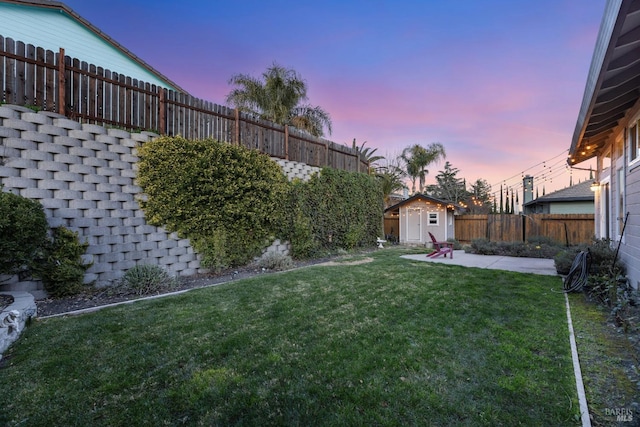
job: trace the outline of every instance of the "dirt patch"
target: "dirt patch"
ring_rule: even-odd
[[[14,302],[14,298],[10,295],[6,294],[0,294],[0,311],[1,311],[8,307]]]
[[[373,258],[369,257],[367,257],[362,259],[351,261],[332,261],[321,263],[320,266],[334,266],[355,265],[359,265],[369,263],[373,261]]]
[[[88,288],[83,292],[74,296],[62,298],[49,298],[36,301],[38,317],[43,317],[71,312],[84,309],[98,307],[115,303],[133,300],[153,295],[130,295],[114,294],[114,290],[110,288]],[[276,273],[276,271],[263,269],[254,265],[222,270],[216,273],[202,274],[181,278],[178,287],[171,290],[171,292],[205,287],[264,274]],[[310,260],[294,261],[295,268],[321,264],[326,265],[341,258],[340,256],[335,256]],[[363,260],[358,260],[358,263],[372,261],[371,257]],[[335,265],[346,265],[337,261]]]

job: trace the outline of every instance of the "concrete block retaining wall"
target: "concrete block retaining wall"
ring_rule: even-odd
[[[146,224],[143,212],[136,201],[141,189],[135,184],[137,158],[136,147],[158,136],[150,132],[132,133],[118,129],[108,129],[94,124],[82,124],[51,112],[36,112],[20,106],[2,105],[0,109],[0,155],[5,161],[0,163],[0,178],[5,190],[42,202],[50,227],[64,226],[79,233],[81,240],[89,242],[85,261],[93,263],[85,277],[85,283],[94,282],[99,286],[105,286],[122,277],[125,271],[138,264],[154,264],[162,267],[171,274],[185,276],[202,272],[199,259],[188,241],[157,227]],[[320,168],[277,159],[289,179],[307,179]],[[14,290],[41,292],[41,285],[38,281],[26,282],[14,277],[0,287],[3,291]],[[288,253],[288,243],[277,241],[264,252]]]

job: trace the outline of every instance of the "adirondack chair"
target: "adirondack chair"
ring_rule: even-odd
[[[429,231],[429,235],[432,241],[434,252],[426,256],[430,258],[434,258],[442,255],[446,258],[449,253],[452,260],[453,257],[453,243],[444,241],[437,241],[434,235]]]

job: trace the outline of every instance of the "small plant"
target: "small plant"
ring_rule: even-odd
[[[178,280],[174,277],[170,276],[164,269],[157,265],[141,264],[135,266],[127,271],[116,286],[117,290],[125,294],[134,295],[151,295],[173,290],[178,287]]]
[[[258,261],[258,267],[270,270],[281,271],[292,269],[295,266],[291,257],[277,252],[269,252],[262,256]]]
[[[462,246],[460,242],[454,238],[450,238],[446,241],[453,243],[453,248],[454,250],[458,250],[462,249]]]
[[[34,274],[41,278],[46,291],[53,297],[60,297],[78,294],[82,291],[84,284],[84,276],[87,269],[90,265],[85,264],[82,258],[89,244],[79,242],[78,234],[64,227],[61,227],[52,229],[52,236],[51,240],[46,247],[46,256],[44,261],[38,267],[34,269]]]
[[[473,253],[483,255],[493,255],[496,251],[496,247],[487,239],[476,239],[472,241],[470,248],[468,248],[470,253]]]
[[[492,242],[486,239],[477,239],[472,242],[471,246],[465,249],[467,252],[484,255],[497,255],[517,257],[524,257],[552,259],[562,248],[555,244],[544,243],[542,240],[536,240],[525,242]]]
[[[554,258],[554,262],[557,273],[561,275],[565,275],[569,274],[571,267],[576,256],[578,252],[575,250],[567,250],[569,249],[558,252]]]

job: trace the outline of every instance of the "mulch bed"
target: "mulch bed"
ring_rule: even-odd
[[[4,310],[6,308],[11,305],[14,301],[14,298],[10,295],[4,294],[0,294],[0,311]]]
[[[115,303],[137,299],[153,295],[131,295],[115,294],[113,289],[107,288],[96,289],[90,287],[84,292],[75,296],[60,298],[51,298],[36,300],[38,318],[67,313],[84,309],[98,307]],[[238,268],[229,269],[216,273],[203,274],[180,278],[180,284],[170,292],[204,287],[255,276],[257,275],[274,273],[275,271],[267,270],[254,266],[246,266]],[[326,262],[336,257],[324,258],[295,262],[295,268]]]

